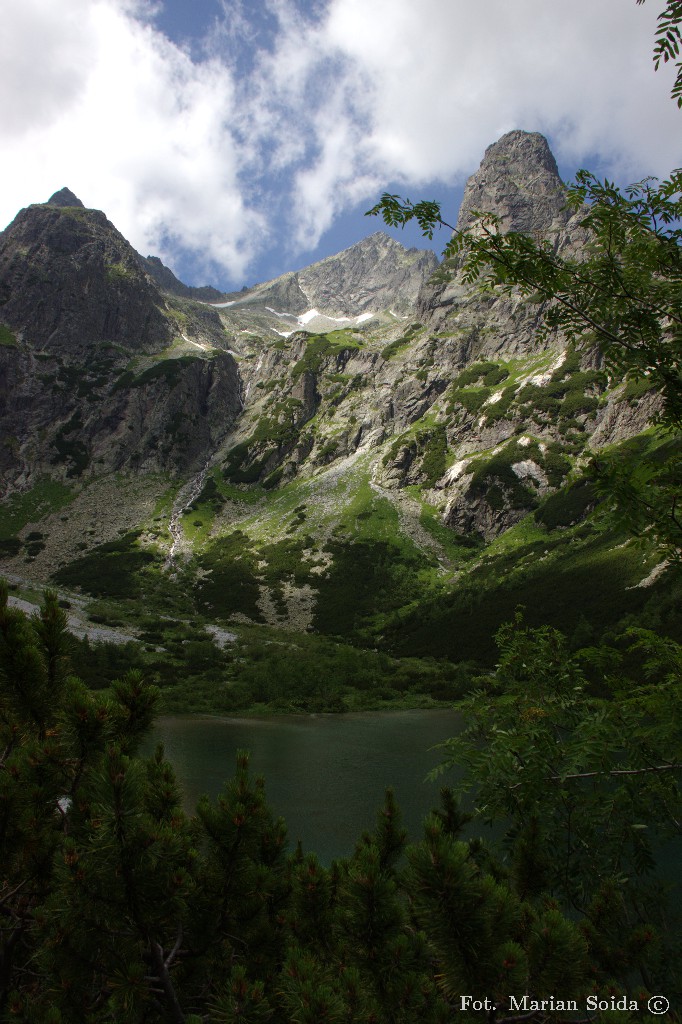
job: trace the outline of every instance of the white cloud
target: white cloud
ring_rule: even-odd
[[[423,0],[418,6],[410,0],[330,0],[326,20],[298,42],[298,58],[307,53],[310,66],[332,58],[340,70],[336,88],[322,98],[308,121],[319,142],[315,160],[298,173],[296,195],[308,224],[305,237],[311,241],[328,227],[330,210],[338,210],[351,180],[402,180],[413,185],[438,178],[453,184],[475,170],[486,146],[512,127],[540,130],[549,135],[558,157],[568,163],[599,162],[603,170],[625,180],[648,173],[664,174],[680,161],[681,114],[667,96],[671,77],[654,73],[650,54],[657,7],[622,4],[622,0],[578,0],[567,6],[540,0],[492,0],[474,5],[466,0]],[[334,139],[351,138],[360,113],[367,133],[334,157]],[[290,42],[283,40],[280,59],[286,64]],[[347,96],[346,106],[339,108],[338,96]]]
[[[58,6],[48,0],[34,0],[33,3],[19,3],[3,19],[3,30],[0,36],[0,126],[4,142],[25,137],[51,123],[63,109],[68,108],[81,91],[93,64],[93,55],[89,53],[87,44],[91,29],[88,7],[74,3],[70,7]]]
[[[560,162],[600,167],[623,181],[652,173],[664,174],[679,162],[682,115],[668,97],[670,74],[653,71],[651,56],[657,4],[638,6],[631,0],[575,0],[570,6],[546,0],[421,0],[329,0],[314,19],[304,16],[293,0],[264,0],[265,6],[222,0],[224,18],[212,25],[199,59],[155,31],[151,3],[140,0],[9,0],[0,37],[0,128],[3,138],[3,182],[0,217],[9,222],[20,206],[44,199],[66,184],[88,205],[101,207],[140,251],[157,253],[169,263],[179,251],[193,251],[195,266],[219,266],[236,282],[268,247],[304,254],[345,210],[374,197],[390,182],[403,182],[414,199],[422,183],[438,179],[453,185],[475,170],[487,145],[516,126],[547,133]]]
[[[88,206],[100,207],[140,251],[157,253],[170,261],[177,246],[194,249],[208,266],[213,261],[240,277],[262,240],[266,224],[261,214],[247,207],[239,175],[250,153],[248,145],[236,143],[230,126],[235,115],[235,89],[230,69],[214,59],[196,63],[138,16],[141,8],[116,0],[72,0],[56,9],[50,0],[17,0],[1,37],[8,52],[22,55],[11,68],[3,68],[1,109],[10,124],[3,150],[4,177],[1,214],[7,222],[23,204],[45,201],[54,190],[67,184]],[[33,66],[42,69],[36,79],[30,71]]]

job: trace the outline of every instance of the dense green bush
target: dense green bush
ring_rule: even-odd
[[[449,393],[447,411],[452,412],[456,406],[461,406],[469,413],[473,415],[481,410],[483,406],[492,393],[491,389],[481,387],[477,389],[465,389],[453,387]]]
[[[328,359],[343,356],[347,357],[352,351],[360,348],[359,342],[347,334],[340,332],[336,334],[310,335],[307,341],[305,352],[292,369],[292,379],[296,379],[306,372],[315,374],[319,372],[324,361]]]
[[[593,483],[585,479],[581,479],[545,499],[540,508],[536,509],[534,515],[536,520],[551,530],[561,527],[567,527],[583,519],[594,506],[597,500]]]
[[[199,357],[191,356],[183,356],[178,358],[158,360],[140,374],[136,376],[129,386],[142,387],[156,380],[162,380],[172,389],[178,385],[183,375],[184,371],[192,365],[201,361]]]
[[[493,558],[481,560],[453,590],[433,596],[425,595],[417,606],[403,608],[382,625],[379,647],[398,657],[406,655],[443,657],[452,661],[473,660],[490,666],[496,654],[492,638],[501,624],[512,617],[517,607],[524,606],[529,625],[549,624],[571,634],[583,615],[591,622],[597,637],[602,637],[622,621],[644,622],[651,607],[658,606],[662,596],[668,593],[682,594],[682,584],[676,571],[647,588],[634,586],[642,579],[642,551],[633,545],[622,547],[625,535],[600,534],[588,522],[574,528],[556,531],[526,544],[517,544]],[[682,642],[682,619],[674,601],[653,626]]]
[[[539,461],[547,476],[550,486],[555,487],[559,486],[568,474],[571,468],[571,461],[566,455],[563,446],[556,442],[551,442],[547,447],[544,453]]]
[[[54,443],[56,454],[52,460],[53,464],[70,464],[67,470],[67,477],[71,478],[81,476],[90,463],[90,454],[87,447],[79,437],[73,435],[79,433],[84,426],[79,412],[76,412],[66,424],[55,434]]]
[[[11,347],[17,347],[18,345],[17,339],[14,333],[6,324],[0,323],[0,346]]]
[[[428,487],[433,487],[437,480],[445,474],[448,449],[446,431],[444,425],[439,425],[416,436],[417,444],[423,451],[421,466],[421,470],[424,477],[423,486]]]
[[[387,541],[364,539],[350,543],[334,540],[328,541],[326,548],[334,558],[326,574],[317,580],[318,598],[313,621],[315,629],[324,634],[357,640],[376,617],[405,604],[406,600],[424,589],[419,578],[424,565],[424,555],[416,549],[407,549]]]
[[[583,394],[581,391],[570,391],[566,395],[560,407],[559,412],[562,417],[571,418],[579,414],[590,413],[595,411],[599,405],[598,400],[595,396]]]
[[[458,405],[472,415],[480,411],[497,386],[509,377],[509,369],[493,362],[475,363],[463,371],[453,380],[448,395],[447,411],[451,414]],[[502,399],[485,409],[486,416],[492,419],[505,417],[514,399],[515,387],[505,389]]]
[[[493,388],[509,376],[509,370],[493,362],[482,362],[473,364],[460,373],[453,381],[452,388],[461,388],[482,382],[483,386]]]
[[[638,377],[628,376],[626,380],[624,389],[620,397],[620,401],[627,401],[633,403],[653,389],[653,385],[649,377],[644,376]]]
[[[144,577],[144,570],[160,561],[159,556],[150,550],[142,548],[137,543],[139,532],[130,532],[120,539],[100,545],[88,554],[58,569],[54,575],[55,581],[65,586],[79,588],[97,597],[131,598],[139,595]]]
[[[256,621],[263,621],[258,605],[259,589],[257,575],[257,559],[253,552],[251,541],[242,531],[236,530],[229,535],[215,539],[198,559],[200,568],[207,574],[198,581],[196,591],[197,602],[200,609],[222,617],[228,617],[235,612],[241,612]]]
[[[471,465],[473,476],[469,486],[471,493],[485,497],[492,508],[532,508],[536,503],[535,495],[529,488],[516,474],[512,468],[513,464],[532,458],[534,454],[533,448],[521,446],[515,439],[490,457],[472,460]]]

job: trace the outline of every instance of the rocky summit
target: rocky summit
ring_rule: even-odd
[[[156,257],[140,257],[101,212],[88,209],[67,188],[22,211],[0,236],[0,468],[4,497],[0,538],[3,572],[39,583],[52,582],[99,600],[174,591],[188,613],[212,622],[316,633],[395,652],[466,658],[476,640],[475,617],[491,633],[516,602],[537,603],[575,629],[589,605],[576,596],[597,566],[615,614],[622,614],[654,593],[642,585],[654,566],[600,530],[593,514],[599,499],[582,472],[592,454],[605,446],[645,442],[658,397],[646,388],[609,377],[595,352],[575,350],[561,336],[538,333],[542,308],[467,284],[457,264],[440,265],[431,251],[407,249],[381,231],[309,267],[230,295],[183,285]],[[579,213],[567,209],[563,185],[545,138],[516,130],[489,147],[466,188],[457,226],[468,227],[478,211],[495,213],[503,230],[520,230],[551,241],[558,251],[578,252],[585,241]],[[563,607],[558,578],[573,595]]]

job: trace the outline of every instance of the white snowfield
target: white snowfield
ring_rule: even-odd
[[[359,324],[373,318],[377,314],[371,313],[363,313],[354,317],[343,316],[339,317],[332,316],[313,308],[300,316],[296,318],[300,326],[304,326],[319,317],[327,321],[331,321],[337,323],[352,323]],[[292,314],[280,314],[289,316]]]
[[[266,310],[280,319],[287,319],[294,322],[290,331],[281,331],[273,327],[272,330],[278,335],[285,338],[289,337],[298,328],[306,327],[316,321],[322,321],[317,324],[318,328],[332,324],[353,324],[358,325],[371,319],[377,314],[365,312],[354,317],[343,316],[339,317],[329,315],[321,312],[314,308],[298,316],[290,313],[278,311],[266,306]]]
[[[304,326],[312,320],[319,316],[320,314],[317,309],[312,309],[298,317],[298,321],[301,326]],[[328,319],[334,320],[338,322],[338,318],[329,317]],[[341,318],[346,320],[349,318]]]
[[[270,307],[265,306],[266,310],[276,316],[282,318],[286,318],[293,319],[298,321],[298,317],[296,315],[285,312],[281,312],[274,309]]]
[[[360,325],[379,315],[371,312],[364,312],[355,316],[333,316],[312,308],[299,315],[277,310],[268,306],[263,307],[269,313],[278,318],[290,322],[286,326],[291,326],[291,330],[278,330],[275,326],[271,328],[279,337],[287,338],[297,330],[312,324],[320,331],[334,324]],[[242,304],[242,300],[237,299],[221,303],[209,303],[213,308],[222,309]],[[407,319],[399,316],[391,311],[391,315],[398,319]],[[253,298],[243,304],[248,305],[253,305]]]

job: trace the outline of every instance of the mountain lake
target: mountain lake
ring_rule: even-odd
[[[193,716],[171,716],[157,719],[146,753],[161,741],[182,788],[186,810],[191,813],[202,793],[214,799],[234,774],[236,751],[249,750],[251,774],[265,776],[267,798],[275,816],[282,816],[287,824],[290,848],[300,839],[305,852],[315,852],[323,863],[350,854],[362,831],[373,827],[387,788],[392,786],[411,840],[420,839],[423,819],[429,811],[439,805],[439,789],[456,778],[451,770],[432,782],[424,777],[442,760],[442,751],[433,748],[461,729],[461,717],[453,710],[411,710],[407,711],[357,713],[345,715],[288,715],[254,719]]]

